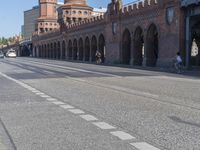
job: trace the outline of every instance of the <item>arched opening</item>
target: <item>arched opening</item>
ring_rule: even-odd
[[[44,50],[44,58],[47,58],[47,47],[45,43]]]
[[[57,59],[60,59],[61,57],[61,46],[59,41],[58,43],[57,46],[58,44],[57,49]]]
[[[63,41],[62,44],[62,59],[64,60],[66,56],[66,50],[65,41]]]
[[[192,35],[191,40],[192,38],[191,49],[191,57],[190,61],[191,59],[190,64],[193,66],[199,66],[200,64],[200,22],[197,18],[196,20],[198,20],[192,27]]]
[[[133,40],[134,44],[133,55],[134,60],[133,64],[136,65],[137,65],[141,66],[143,62],[144,54],[144,43],[143,32],[141,28],[142,27],[137,27],[134,34],[134,42]]]
[[[72,45],[72,41],[70,40],[69,39],[68,46],[68,59],[72,59],[72,49],[73,49]]]
[[[38,50],[39,52],[38,51],[39,55],[38,55],[40,59],[41,55],[41,45],[40,45]]]
[[[156,27],[153,23],[149,28],[147,33],[146,42],[147,42],[146,45],[146,65],[149,66],[156,66],[157,61],[158,57],[158,52],[159,54],[158,47],[158,32]]]
[[[58,44],[54,43],[53,58],[56,59],[57,53],[57,46],[56,45]]]
[[[81,37],[79,40],[79,60],[83,60],[83,41]]]
[[[99,37],[99,43],[98,41],[99,47],[99,51],[101,54],[101,58],[103,63],[105,60],[105,39],[102,33]]]
[[[122,63],[124,64],[128,64],[130,63],[131,53],[131,35],[128,29],[126,29],[123,34],[122,43]]]
[[[49,55],[49,44],[47,44],[47,58],[51,57]]]
[[[97,40],[95,36],[92,37],[91,46],[91,60],[92,62],[96,60],[95,56],[97,49]]]
[[[41,58],[45,57],[44,56],[44,45],[42,45],[41,52]]]
[[[53,59],[53,43],[51,43],[50,54],[50,58]]]
[[[84,53],[85,57],[85,61],[89,61],[90,53],[90,42],[88,36],[85,40],[85,55]]]
[[[73,44],[73,60],[77,60],[77,55],[78,57],[77,53],[78,53],[77,41],[78,40],[74,39]]]

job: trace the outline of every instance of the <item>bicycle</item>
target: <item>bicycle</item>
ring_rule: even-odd
[[[170,69],[172,72],[180,74],[181,73],[183,73],[183,67],[182,63],[179,63],[175,60],[173,60],[172,63],[172,65]]]

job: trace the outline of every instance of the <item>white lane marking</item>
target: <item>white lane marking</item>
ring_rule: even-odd
[[[35,90],[30,91],[34,93],[39,93],[41,91]]]
[[[59,101],[57,99],[53,98],[48,98],[45,100],[50,101]]]
[[[44,93],[40,92],[34,94],[38,95],[44,95]]]
[[[60,101],[52,101],[53,104],[58,105],[63,105],[66,104]]]
[[[74,114],[84,114],[84,111],[83,111],[79,109],[70,109],[67,111],[69,111]]]
[[[130,143],[131,145],[140,150],[161,150],[145,142],[138,142],[136,143]]]
[[[87,121],[96,121],[99,120],[95,117],[91,115],[80,115],[80,117]]]
[[[51,97],[45,94],[44,95],[40,95],[40,97],[45,98],[49,98]]]
[[[61,105],[59,106],[65,109],[73,109],[74,107],[70,105]]]
[[[136,138],[131,135],[125,132],[121,131],[113,131],[115,132],[110,132],[112,135],[117,137],[122,140],[129,140],[134,139]]]
[[[107,123],[103,122],[94,122],[93,124],[101,129],[107,130],[110,129],[116,129],[116,127],[112,126]]]

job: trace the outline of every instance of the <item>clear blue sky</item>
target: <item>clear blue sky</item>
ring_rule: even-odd
[[[38,0],[3,0],[2,2],[1,0],[0,11],[0,37],[5,36],[3,37],[8,37],[16,35],[14,34],[19,34],[21,30],[21,26],[23,23],[23,11],[33,8],[31,7],[38,4]],[[88,0],[88,4],[93,7],[98,7],[103,6],[101,7],[106,7],[107,5],[111,0]],[[135,0],[124,0],[123,3],[125,4],[133,1]],[[61,1],[65,1],[63,0],[58,0]]]

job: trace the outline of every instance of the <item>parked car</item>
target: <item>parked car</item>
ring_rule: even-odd
[[[9,50],[6,54],[6,56],[12,58],[16,58],[16,51],[11,49],[12,50]]]
[[[3,52],[0,51],[0,58],[4,58],[4,56]]]

